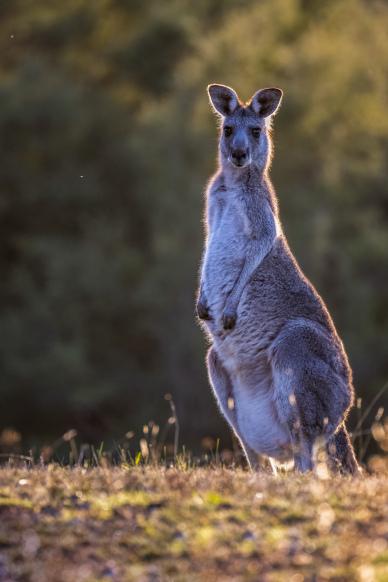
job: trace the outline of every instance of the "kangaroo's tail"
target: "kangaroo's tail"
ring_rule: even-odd
[[[327,442],[326,447],[329,467],[334,471],[343,474],[351,474],[355,475],[361,473],[361,470],[357,462],[352,444],[348,433],[344,423],[342,423],[335,434],[332,435]]]

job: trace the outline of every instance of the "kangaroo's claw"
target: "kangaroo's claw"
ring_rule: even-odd
[[[211,317],[210,312],[208,306],[201,302],[198,302],[197,305],[196,309],[198,317],[202,320],[211,320]]]
[[[222,317],[223,328],[226,330],[231,330],[235,327],[237,316],[235,312],[227,312],[225,311]]]

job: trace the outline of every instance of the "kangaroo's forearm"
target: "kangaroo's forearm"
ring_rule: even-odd
[[[205,272],[206,258],[206,254],[207,248],[205,248],[202,259],[200,280],[199,284],[199,288],[197,298],[196,308],[197,314],[200,319],[211,319],[209,308],[208,299],[205,290],[205,284],[206,276]]]
[[[276,226],[273,220],[267,222],[260,239],[252,238],[243,267],[237,280],[229,296],[228,301],[230,303],[237,307],[245,288],[253,274],[270,251],[276,237]]]
[[[206,245],[203,252],[201,263],[200,272],[199,293],[200,295],[204,294],[204,289],[206,277],[206,271],[207,251],[207,245]]]
[[[261,244],[259,249],[257,244],[252,246],[245,260],[243,267],[237,280],[230,294],[229,299],[232,302],[237,306],[241,298],[243,292],[245,288],[252,276],[272,247],[273,241],[271,240],[265,245],[265,249]]]
[[[233,329],[237,316],[237,310],[244,290],[255,271],[258,268],[262,261],[271,249],[276,236],[276,234],[272,237],[266,237],[265,242],[261,241],[260,243],[254,240],[248,252],[241,272],[226,302],[222,318],[224,329]]]

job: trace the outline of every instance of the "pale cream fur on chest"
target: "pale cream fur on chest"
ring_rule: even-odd
[[[243,225],[243,231],[244,235],[249,236],[253,235],[252,234],[252,225],[250,220],[244,208],[242,203],[238,204],[238,213]]]
[[[242,231],[240,232],[249,238],[252,234],[253,230],[251,221],[248,216],[245,206],[244,202],[241,198],[241,194],[235,190],[229,190],[224,192],[222,196],[220,201],[221,205],[228,214],[232,214],[235,218],[235,224],[238,224],[242,226]]]
[[[236,221],[239,220],[242,226],[242,234],[248,237],[252,236],[253,232],[253,227],[252,222],[248,216],[248,214],[244,202],[238,192],[232,190],[223,193],[222,197],[220,197],[220,203],[223,208],[234,213]],[[272,213],[276,231],[276,239],[283,233],[281,224],[277,216]]]

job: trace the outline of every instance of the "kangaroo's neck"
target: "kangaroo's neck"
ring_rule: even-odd
[[[242,195],[261,197],[268,201],[275,215],[279,214],[275,191],[267,171],[262,171],[253,164],[243,168],[233,168],[229,163],[227,167],[221,167],[221,171],[226,189],[239,190]]]

